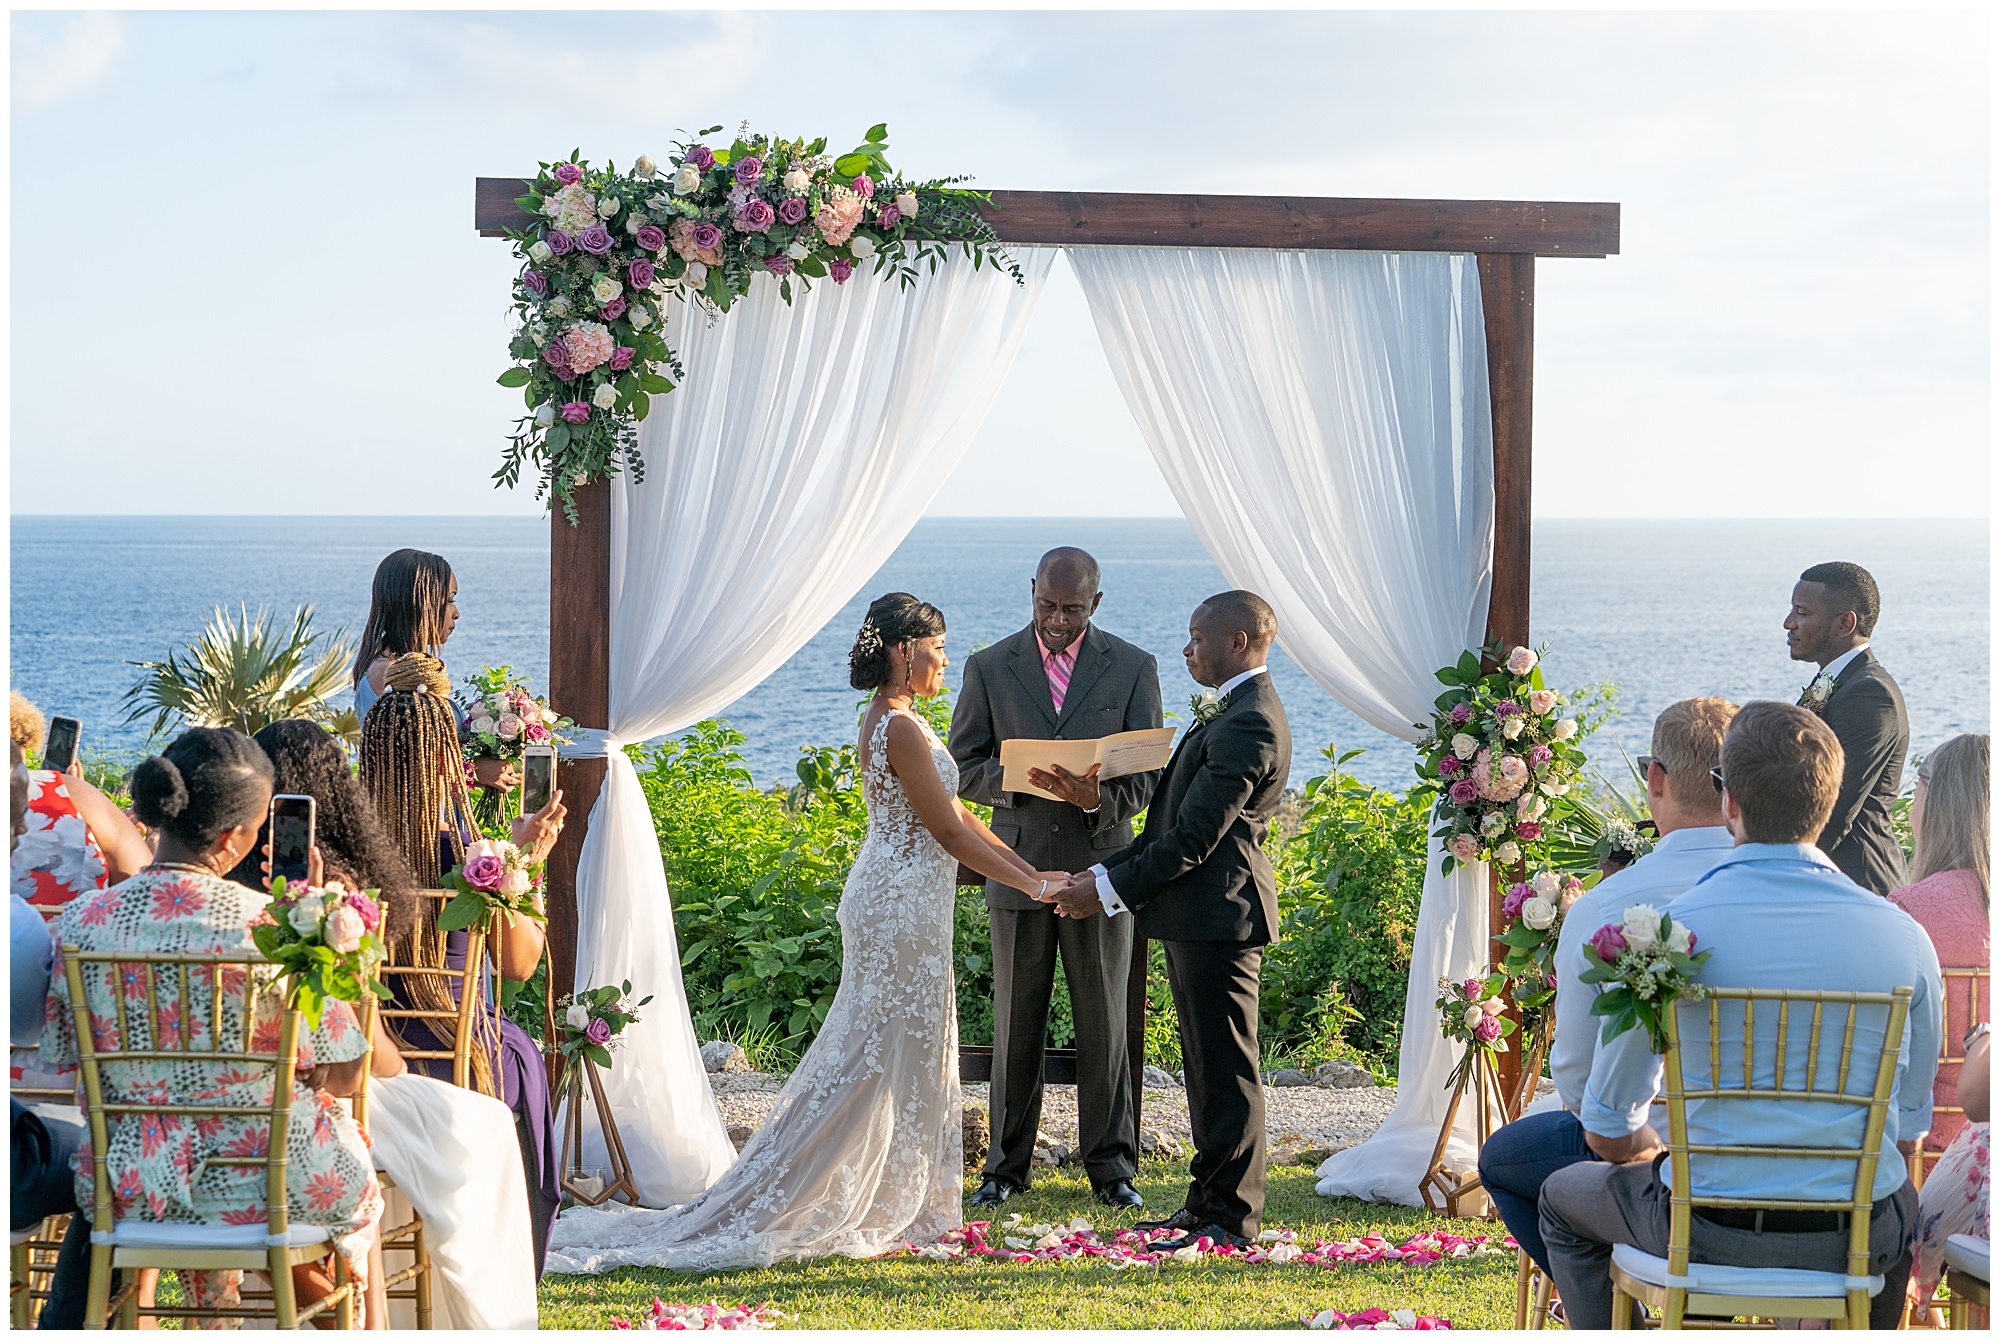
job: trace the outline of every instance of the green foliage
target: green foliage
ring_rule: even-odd
[[[273,721],[291,718],[310,719],[351,740],[358,736],[359,723],[351,710],[335,713],[327,701],[346,687],[354,650],[339,631],[328,638],[312,628],[313,605],[297,608],[288,627],[280,627],[262,606],[255,617],[239,609],[240,619],[218,606],[199,638],[184,647],[171,649],[161,662],[132,662],[147,673],[126,694],[129,722],[153,713],[152,734],[163,735],[170,725],[228,727],[251,735]]]

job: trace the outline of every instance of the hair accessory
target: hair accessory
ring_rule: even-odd
[[[870,617],[863,622],[856,641],[856,649],[865,656],[874,655],[883,649],[883,641],[879,630]]]

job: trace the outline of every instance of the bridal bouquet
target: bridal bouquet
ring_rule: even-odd
[[[1483,674],[1478,656],[1468,650],[1457,663],[1435,672],[1447,689],[1436,701],[1432,720],[1418,741],[1420,785],[1410,795],[1435,794],[1435,835],[1445,843],[1442,871],[1484,859],[1506,866],[1547,863],[1543,846],[1564,829],[1569,797],[1585,760],[1580,745],[1589,728],[1583,718],[1564,710],[1572,700],[1545,687],[1535,650],[1517,646],[1500,656],[1497,646],[1488,650],[1497,667]]]
[[[1696,937],[1686,926],[1675,923],[1669,914],[1646,904],[1637,904],[1628,909],[1622,922],[1607,924],[1594,934],[1583,952],[1592,966],[1579,976],[1581,981],[1603,986],[1591,1012],[1604,1018],[1600,1041],[1607,1042],[1636,1026],[1645,1026],[1654,1052],[1663,1055],[1667,1047],[1664,1019],[1666,1009],[1680,999],[1703,999],[1707,991],[1694,979],[1712,951],[1694,952]]]
[[[1543,869],[1530,880],[1510,885],[1502,905],[1502,916],[1509,924],[1498,939],[1508,950],[1499,968],[1507,976],[1522,982],[1514,997],[1524,1009],[1546,1004],[1553,995],[1555,978],[1553,958],[1565,916],[1584,890],[1582,882],[1574,876]]]
[[[445,884],[457,893],[438,914],[438,930],[448,932],[489,923],[498,913],[523,916],[536,921],[546,921],[545,914],[534,898],[532,874],[523,853],[511,842],[484,838],[468,845],[463,862],[445,877]]]
[[[625,1028],[639,1019],[637,1011],[654,999],[651,995],[633,1003],[630,998],[632,984],[628,981],[617,987],[605,986],[558,998],[555,1007],[559,1049],[564,1059],[565,1070],[574,1069],[585,1055],[602,1069],[612,1065],[611,1053]]]
[[[510,666],[487,667],[464,681],[471,693],[457,696],[467,721],[460,737],[466,759],[495,758],[511,762],[519,760],[527,744],[568,744],[576,724],[556,711],[547,701],[532,694],[525,681],[515,678]]]
[[[1482,978],[1468,978],[1461,982],[1446,977],[1439,980],[1439,995],[1434,1005],[1439,1011],[1440,1030],[1445,1038],[1465,1044],[1466,1050],[1446,1082],[1455,1087],[1476,1053],[1482,1051],[1492,1057],[1508,1051],[1507,1037],[1518,1029],[1516,1023],[1502,1013],[1506,1003],[1502,995],[1507,979],[1504,973],[1495,971]]]
[[[252,939],[261,954],[278,964],[289,983],[288,998],[317,1028],[326,999],[336,999],[359,1005],[365,991],[386,999],[390,992],[370,971],[386,958],[386,949],[378,934],[383,912],[372,891],[348,890],[335,881],[317,888],[302,882],[290,883],[281,876],[271,882],[271,899],[260,919],[251,925]]]

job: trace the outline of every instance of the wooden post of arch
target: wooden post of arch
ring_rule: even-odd
[[[1620,251],[1620,206],[1614,203],[1539,202],[994,191],[987,213],[1002,240],[1023,245],[1110,245],[1444,252],[1476,254],[1480,271],[1492,399],[1495,497],[1494,568],[1487,636],[1512,645],[1528,643],[1531,544],[1534,273],[1537,256],[1602,258]],[[579,491],[580,524],[572,529],[558,512],[551,517],[550,686],[552,700],[581,725],[603,728],[608,722],[610,520],[608,487],[599,483]],[[572,817],[549,865],[549,936],[556,994],[570,989],[576,937],[575,864],[605,767],[601,761],[563,763],[560,775]],[[475,193],[475,226],[484,237],[533,222],[513,203],[529,186],[520,179],[478,178]],[[1136,1098],[1142,1095],[1146,944],[1135,945],[1130,1036]],[[1505,1092],[1518,1082],[1519,1056],[1510,1052],[1501,1073]],[[1490,898],[1491,930],[1499,933],[1499,898]]]

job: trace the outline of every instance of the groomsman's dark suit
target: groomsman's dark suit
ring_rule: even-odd
[[[1117,896],[1134,915],[1112,916],[1112,924],[1135,919],[1140,936],[1165,942],[1170,986],[1178,1015],[1194,1145],[1186,1215],[1253,1239],[1259,1230],[1265,1195],[1265,1125],[1257,1037],[1260,968],[1263,946],[1275,939],[1280,926],[1274,873],[1264,849],[1271,818],[1279,807],[1289,775],[1292,747],[1286,713],[1267,672],[1260,671],[1231,689],[1217,716],[1188,730],[1160,781],[1142,834],[1124,853],[1102,864]]]
[[[1058,919],[1053,907],[991,880],[986,886],[994,961],[994,1062],[990,1103],[993,1134],[984,1175],[1026,1189],[1040,1120],[1047,1027],[1056,961],[1060,952],[1076,1031],[1080,1160],[1098,1190],[1136,1175],[1135,1111],[1128,1054],[1126,996],[1134,931],[1131,918]],[[993,807],[992,830],[1031,865],[1040,870],[1079,870],[1114,857],[1134,841],[1132,819],[1148,805],[1159,771],[1102,781],[1098,813],[1036,795],[1001,790],[1000,744],[1006,739],[1087,739],[1163,725],[1156,660],[1151,654],[1090,624],[1077,645],[1075,666],[1058,712],[1034,626],[970,656],[953,716],[950,747],[960,769],[960,797]]]
[[[1845,757],[1845,771],[1835,807],[1816,844],[1851,880],[1883,895],[1907,883],[1904,857],[1892,826],[1892,808],[1897,797],[1911,734],[1899,685],[1866,647],[1837,676],[1831,697],[1818,711],[1841,743]]]

